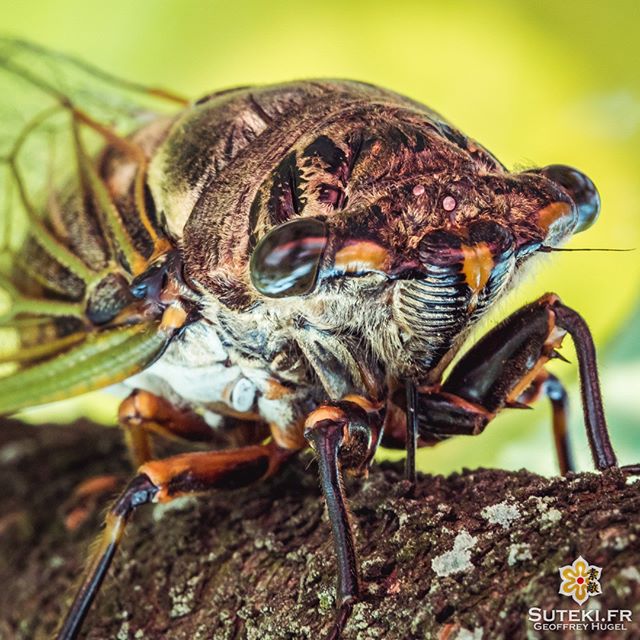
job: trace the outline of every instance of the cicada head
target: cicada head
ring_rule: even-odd
[[[516,275],[536,252],[560,245],[574,233],[588,228],[596,219],[601,205],[594,183],[577,170],[559,165],[512,175],[496,163],[494,167],[451,153],[451,170],[431,175],[401,175],[376,186],[376,196],[366,203],[352,196],[350,208],[328,215],[297,217],[271,229],[258,243],[251,257],[250,272],[253,286],[261,295],[298,311],[315,323],[333,331],[357,336],[355,342],[367,345],[365,351],[375,353],[394,376],[414,376],[423,380],[436,376],[454,354],[474,322],[506,291]]]
[[[233,312],[254,312],[255,326],[285,328],[311,326],[339,340],[357,361],[374,360],[393,376],[424,379],[437,373],[463,340],[470,326],[507,290],[515,275],[539,249],[556,246],[594,219],[598,209],[597,193],[591,182],[572,169],[556,167],[513,174],[480,145],[451,127],[435,113],[397,95],[367,86],[323,81],[312,85],[283,86],[245,94],[242,90],[200,104],[176,130],[182,138],[169,137],[163,157],[175,160],[174,150],[199,148],[205,124],[211,123],[220,100],[244,125],[238,129],[260,141],[249,154],[251,142],[235,137],[236,125],[227,138],[246,145],[246,161],[233,163],[220,183],[211,177],[184,177],[165,192],[186,194],[181,211],[188,212],[182,238],[185,278],[212,308],[212,318],[222,305]],[[289,127],[283,130],[267,122],[255,129],[256,113],[245,106],[256,102],[272,111]],[[158,198],[160,211],[176,212],[175,200]],[[189,184],[211,185],[195,198]],[[321,89],[325,101],[315,102]],[[344,359],[335,352],[333,364]],[[211,152],[205,145],[203,157]]]

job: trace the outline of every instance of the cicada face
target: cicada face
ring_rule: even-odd
[[[564,243],[574,233],[588,228],[598,216],[600,204],[597,190],[589,178],[572,167],[557,165],[512,174],[477,144],[430,115],[420,124],[388,121],[351,136],[363,140],[358,155],[329,210],[312,215],[331,175],[342,168],[334,161],[343,144],[324,140],[324,160],[300,169],[307,185],[321,185],[315,194],[302,191],[301,199],[311,204],[301,210],[300,215],[273,228],[260,240],[251,256],[251,285],[261,294],[263,304],[292,319],[297,316],[333,332],[349,336],[360,360],[374,359],[394,378],[412,377],[425,382],[437,379],[464,339],[470,327],[509,287],[517,273],[540,251],[548,251]]]

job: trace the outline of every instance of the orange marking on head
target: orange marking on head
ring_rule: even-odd
[[[539,211],[537,215],[537,221],[539,226],[546,232],[548,232],[551,226],[558,220],[568,215],[572,215],[572,206],[568,203],[559,201],[550,204]]]
[[[482,242],[472,246],[463,245],[462,249],[463,253],[463,272],[465,276],[465,281],[474,293],[476,293],[483,289],[487,282],[495,265],[492,253],[487,243]]]
[[[386,249],[374,242],[365,240],[363,241],[351,242],[337,252],[335,258],[335,267],[345,272],[356,272],[366,270],[383,270],[389,266],[390,262],[390,257]]]

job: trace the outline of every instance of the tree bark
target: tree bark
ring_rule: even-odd
[[[625,629],[597,633],[598,638],[640,638],[640,485],[616,472],[571,474],[566,478],[544,478],[531,473],[480,469],[444,477],[421,475],[413,495],[403,478],[400,464],[376,464],[367,480],[347,482],[365,586],[365,599],[357,605],[343,635],[344,640],[426,638],[444,639],[586,637],[591,633],[536,631],[527,619],[529,608],[581,609],[569,598],[558,594],[560,568],[580,555],[602,569],[602,594],[590,599],[584,608],[632,610],[633,621]],[[177,639],[201,640],[322,638],[333,624],[335,565],[330,532],[310,455],[302,455],[275,478],[249,489],[180,500],[168,506],[145,506],[134,515],[119,553],[85,624],[84,637],[92,639]],[[0,426],[0,638],[29,640],[50,637],[65,611],[110,495],[71,499],[74,487],[88,477],[112,472],[126,478],[128,465],[118,430],[82,423],[66,426],[31,427],[12,420]]]

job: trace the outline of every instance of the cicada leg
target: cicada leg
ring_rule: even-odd
[[[165,399],[147,391],[136,389],[121,403],[118,413],[119,424],[123,428],[130,456],[136,468],[154,458],[152,436],[156,435],[165,439],[183,443],[206,444],[207,448],[216,450],[238,448],[263,442],[269,435],[269,426],[252,414],[225,415],[219,413],[220,423],[213,429],[201,415],[189,409],[175,406]],[[285,449],[299,449],[305,446],[304,440],[287,438],[272,427],[271,434],[275,442]]]
[[[414,486],[416,482],[416,450],[418,443],[417,395],[416,384],[409,379],[406,383],[406,424],[405,447],[406,451],[405,466],[405,478]]]
[[[633,464],[629,465],[625,465],[621,467],[621,470],[625,473],[629,475],[640,475],[640,464]]]
[[[150,434],[157,433],[168,438],[176,438],[193,442],[210,442],[213,437],[213,430],[199,414],[189,410],[176,407],[166,400],[149,392],[141,390],[135,390],[121,403],[118,413],[118,420],[125,433],[126,440],[130,455],[136,468],[154,458]]]
[[[610,439],[604,413],[598,376],[595,349],[591,335],[585,322],[575,311],[566,306],[554,294],[547,294],[538,300],[520,309],[483,337],[456,365],[443,384],[436,387],[422,389],[418,399],[418,427],[420,436],[427,440],[439,439],[458,434],[477,435],[504,407],[523,407],[522,403],[544,392],[551,400],[554,411],[554,430],[561,470],[565,472],[571,467],[566,434],[566,395],[559,382],[545,373],[544,366],[549,360],[558,356],[555,350],[568,332],[572,336],[578,356],[585,425],[595,466],[601,470],[618,465]]]
[[[353,605],[361,598],[361,583],[353,533],[341,474],[346,471],[354,475],[366,474],[378,445],[381,427],[380,407],[359,396],[348,396],[342,401],[325,405],[310,413],[305,423],[305,437],[315,452],[318,461],[321,485],[324,495],[331,525],[338,564],[337,617],[327,640],[336,640],[340,635],[350,615]]]
[[[575,470],[568,432],[568,396],[563,384],[557,377],[543,368],[527,390],[516,401],[527,407],[532,403],[544,396],[549,400],[552,412],[552,428],[559,469],[562,475]]]
[[[535,402],[544,396],[549,400],[552,410],[552,429],[559,468],[562,475],[575,470],[567,426],[568,410],[568,397],[562,382],[555,376],[543,368],[528,388],[514,402],[507,405],[511,408],[530,408],[530,404]],[[386,433],[382,444],[387,448],[406,449],[405,476],[408,481],[415,485],[416,477],[415,454],[417,447],[433,444],[432,439],[435,434],[424,428],[418,429],[418,398],[415,384],[411,381],[406,381],[406,399],[405,412],[406,428],[404,433]],[[421,430],[428,442],[420,441],[418,437]],[[477,428],[474,422],[471,431]]]
[[[98,547],[89,562],[85,577],[75,596],[71,607],[57,635],[57,640],[74,640],[80,631],[84,619],[102,583],[122,538],[127,523],[135,509],[142,505],[154,502],[168,502],[180,496],[197,494],[216,489],[233,489],[246,486],[271,476],[294,452],[283,449],[273,442],[226,451],[186,453],[161,460],[150,461],[140,467],[136,476],[128,485],[107,513],[104,530]]]
[[[154,458],[151,436],[154,432],[166,438],[186,440],[193,442],[211,442],[214,433],[201,416],[189,410],[177,408],[164,399],[145,391],[135,390],[120,405],[118,413],[119,424],[123,429],[128,450],[135,469]],[[64,525],[71,530],[80,526],[99,503],[98,498],[108,492],[112,494],[114,488],[118,486],[120,478],[116,476],[99,476],[83,481],[73,492]]]

